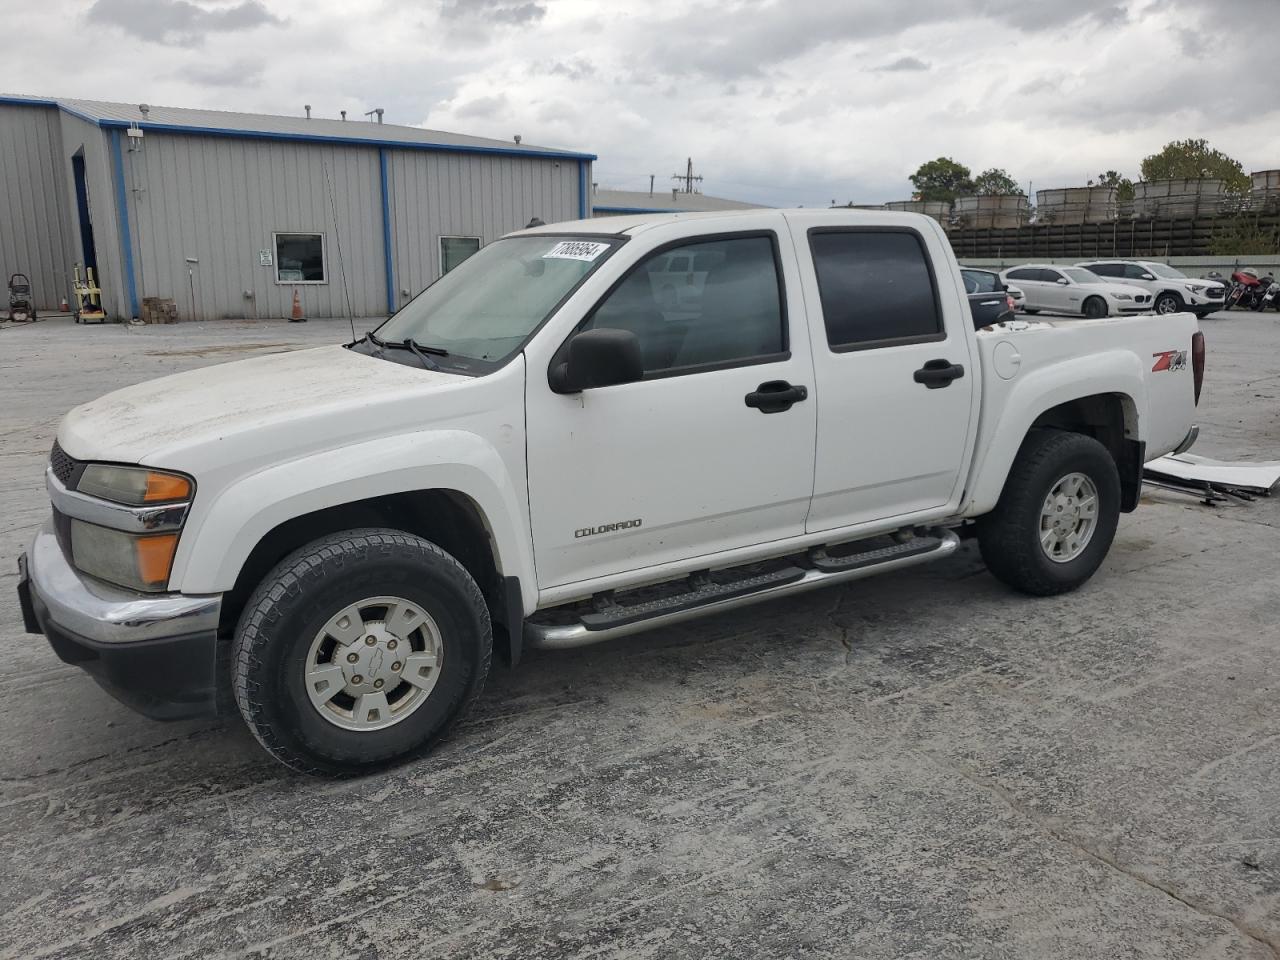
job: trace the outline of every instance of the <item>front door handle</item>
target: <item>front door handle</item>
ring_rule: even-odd
[[[935,359],[925,363],[923,367],[914,372],[914,381],[924,385],[929,389],[937,389],[946,387],[954,380],[964,376],[964,367],[959,364],[953,364],[945,359]]]
[[[785,380],[764,382],[754,391],[745,396],[745,405],[766,414],[786,411],[795,403],[805,400],[808,394],[807,387],[798,385],[794,386]]]

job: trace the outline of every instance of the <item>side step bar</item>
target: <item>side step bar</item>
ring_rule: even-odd
[[[958,549],[961,540],[953,530],[939,530],[929,537],[901,545],[835,559],[820,550],[810,554],[811,570],[792,567],[750,582],[695,590],[668,601],[659,601],[631,606],[617,606],[583,616],[578,622],[566,624],[547,624],[525,621],[524,634],[526,646],[543,649],[565,649],[589,645],[774,598],[800,593],[833,584],[847,582],[948,557]]]

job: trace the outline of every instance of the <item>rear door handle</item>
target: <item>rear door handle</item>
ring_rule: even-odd
[[[766,414],[787,411],[794,403],[806,400],[808,393],[806,386],[793,385],[783,380],[764,382],[754,391],[745,396],[745,405]]]
[[[923,367],[914,372],[914,381],[924,385],[929,389],[937,389],[947,387],[952,381],[964,376],[964,367],[959,364],[953,364],[945,359],[935,359],[925,363]]]

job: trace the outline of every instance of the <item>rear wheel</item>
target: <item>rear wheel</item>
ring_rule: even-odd
[[[1035,315],[1039,313],[1039,309],[1024,308],[1023,313],[1030,315]]]
[[[980,519],[978,530],[981,555],[993,575],[1019,591],[1035,595],[1051,595],[1075,589],[1090,578],[1106,556],[1118,527],[1120,492],[1118,469],[1109,451],[1095,439],[1080,434],[1036,429],[1025,438],[994,511]]]
[[[257,588],[245,607],[234,639],[232,677],[236,703],[255,737],[276,759],[301,772],[326,775],[354,774],[425,754],[443,738],[479,695],[490,664],[492,641],[488,611],[477,584],[454,558],[426,540],[393,530],[368,529],[345,532],[313,542],[281,561]]]
[[[1108,309],[1106,303],[1101,297],[1091,296],[1085,300],[1082,308],[1083,314],[1086,318],[1095,319],[1104,318],[1108,316]]]
[[[1158,314],[1165,315],[1179,312],[1184,308],[1182,299],[1176,294],[1166,292],[1159,295],[1156,299],[1154,305],[1154,311]]]

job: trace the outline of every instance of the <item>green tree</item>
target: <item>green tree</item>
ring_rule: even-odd
[[[998,168],[991,168],[980,173],[973,181],[973,193],[982,196],[986,196],[1010,194],[1020,195],[1024,193],[1007,171]]]
[[[1116,189],[1116,198],[1118,202],[1125,203],[1133,200],[1134,192],[1133,181],[1114,170],[1109,170],[1088,181],[1089,186],[1096,186],[1112,187]]]
[[[951,202],[958,196],[970,195],[973,191],[973,183],[971,179],[971,170],[949,158],[941,157],[921,165],[909,179],[914,186],[919,199],[929,201],[942,201]]]
[[[1251,183],[1239,162],[1213,148],[1203,138],[1169,142],[1160,152],[1143,159],[1141,166],[1141,173],[1144,180],[1195,178],[1222,179],[1231,193],[1243,193],[1249,190]]]

